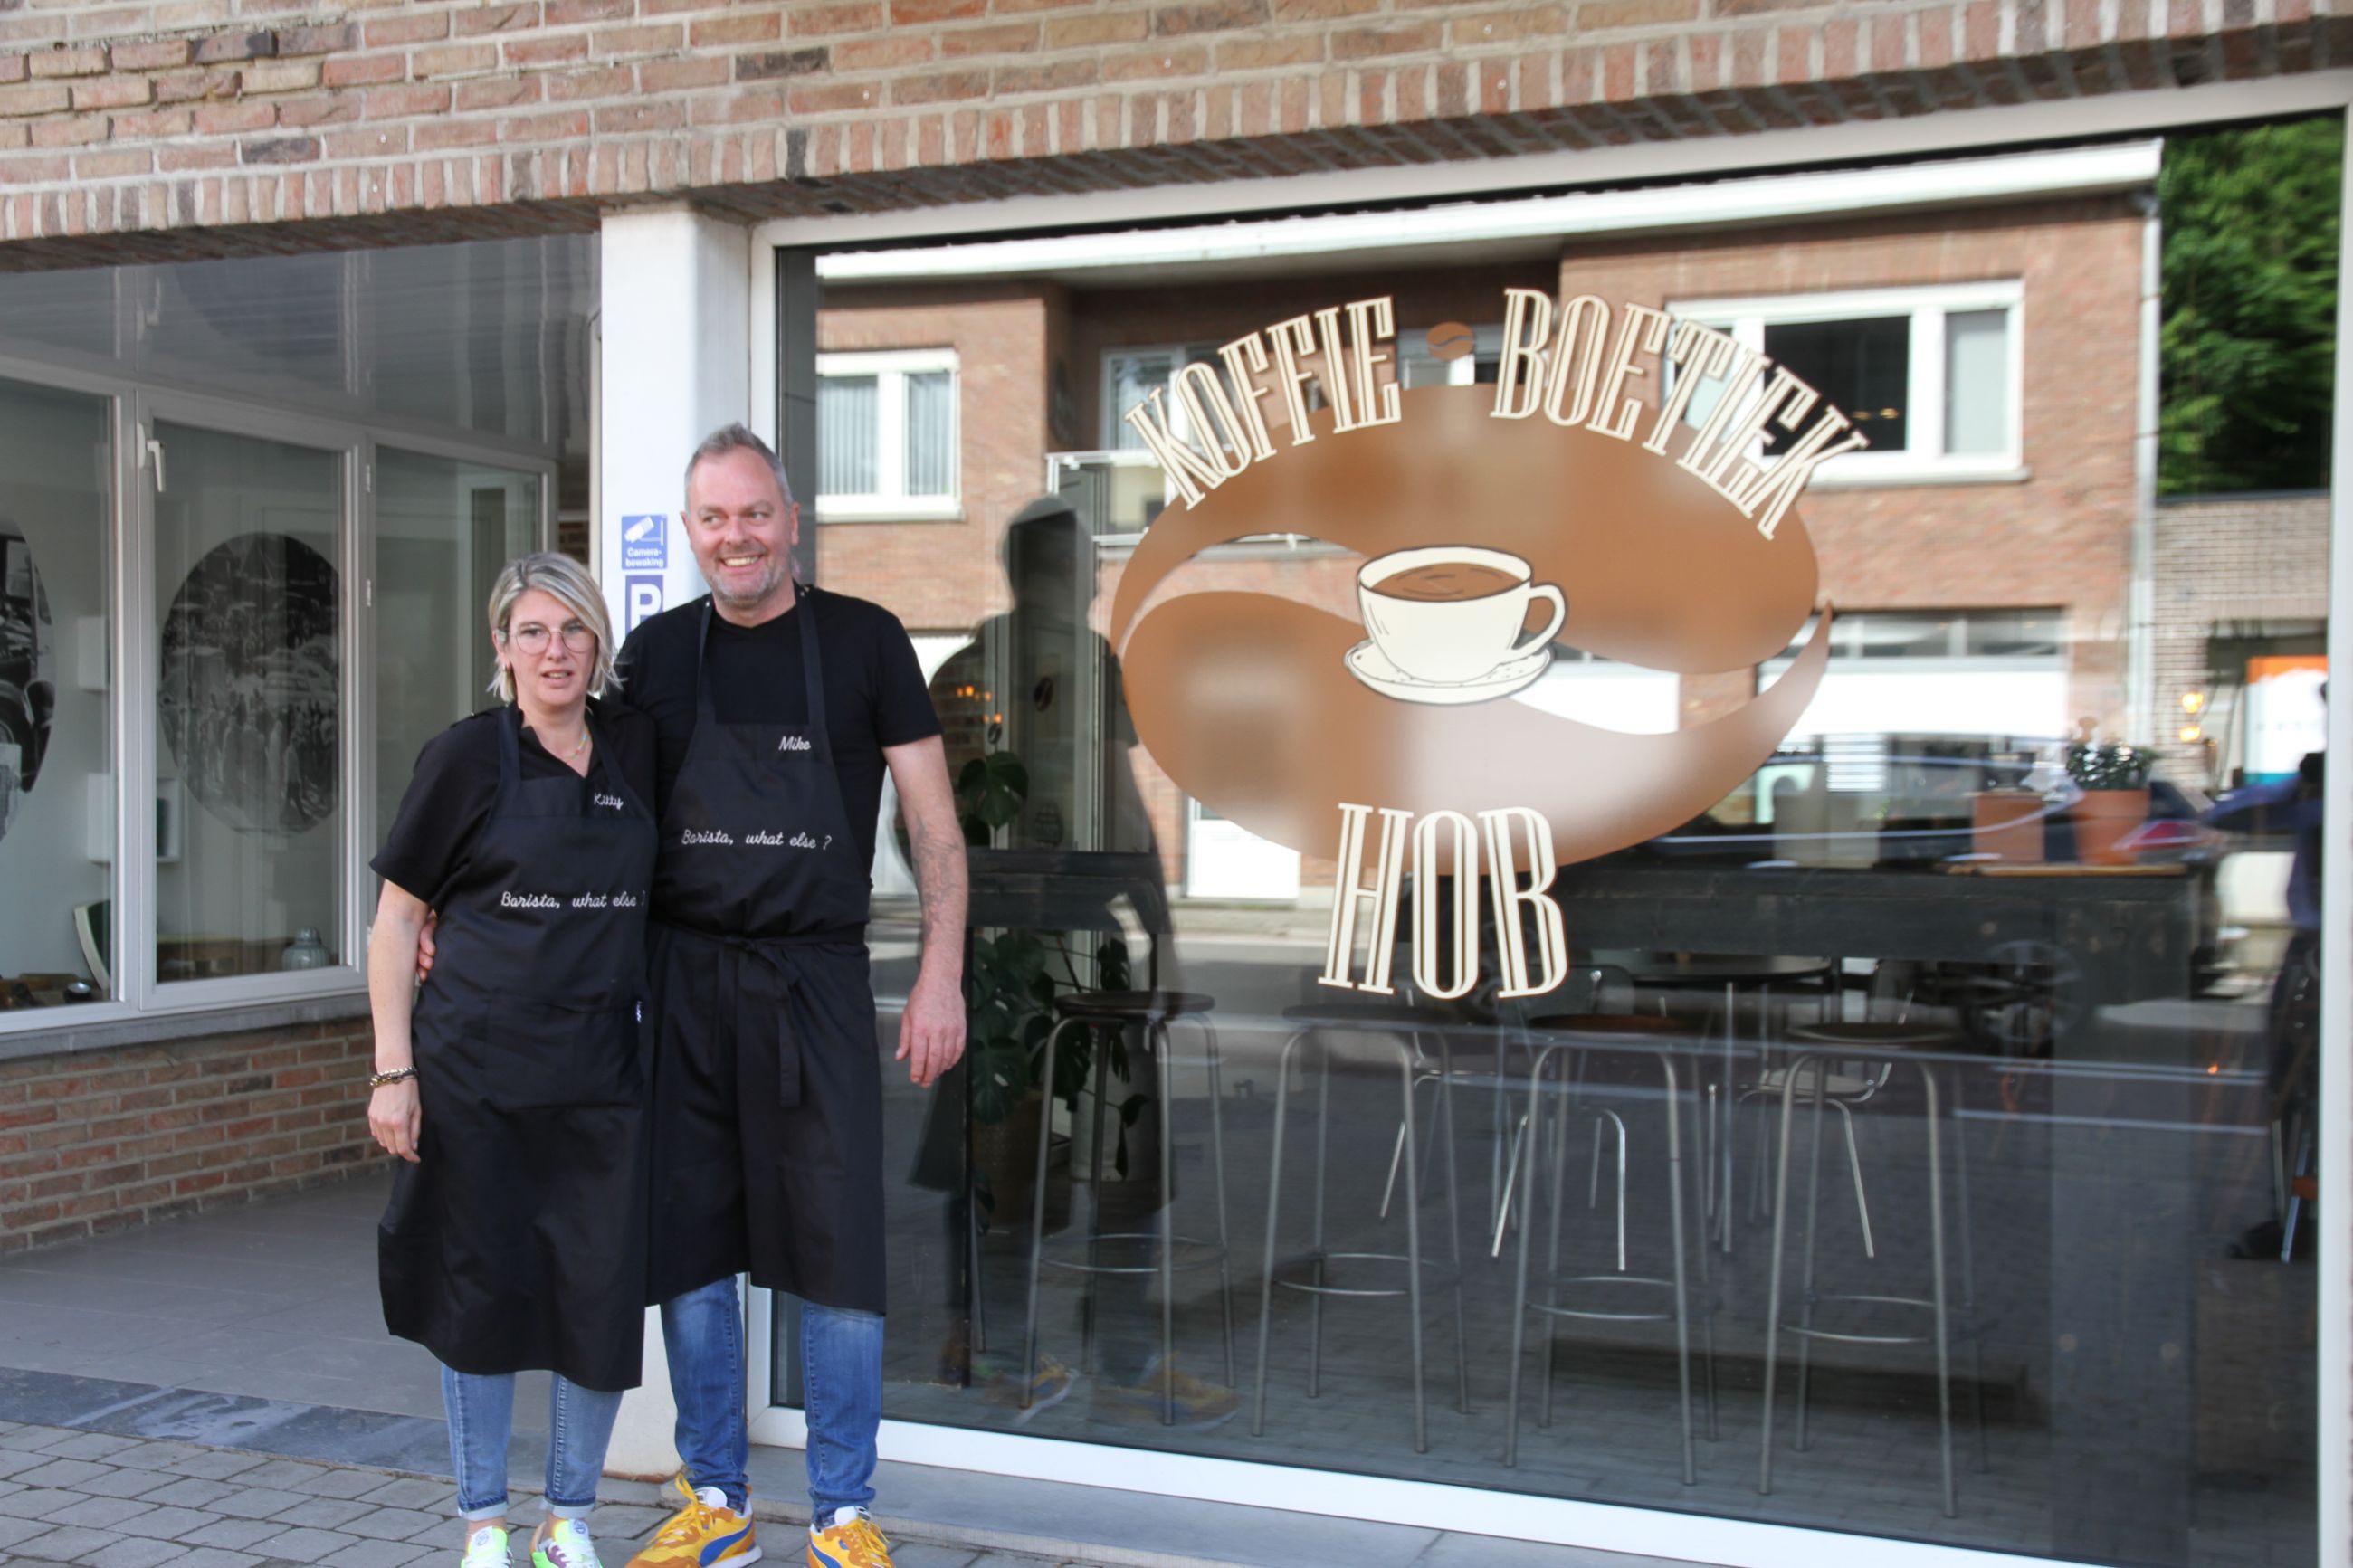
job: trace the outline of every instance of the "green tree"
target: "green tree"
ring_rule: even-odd
[[[2170,495],[2325,487],[2328,482],[2343,121],[2334,116],[2168,138],[2158,185],[2164,235],[2159,491]]]

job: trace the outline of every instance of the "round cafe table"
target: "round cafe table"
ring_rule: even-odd
[[[1832,960],[1793,956],[1677,953],[1636,950],[1596,949],[1579,962],[1618,969],[1638,988],[1691,991],[1723,990],[1724,1012],[1721,1093],[1704,1124],[1713,1127],[1717,1152],[1702,1150],[1702,1161],[1718,1173],[1708,1190],[1724,1252],[1732,1250],[1733,1133],[1735,1061],[1738,1041],[1737,995],[1745,988],[1756,990],[1761,1001],[1757,1042],[1761,1049],[1770,1048],[1769,1002],[1774,986],[1819,981],[1833,974],[1837,966]]]

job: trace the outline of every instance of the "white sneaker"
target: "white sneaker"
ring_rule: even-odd
[[[470,1533],[460,1568],[509,1568],[508,1531],[502,1527],[486,1525]]]
[[[575,1517],[544,1519],[534,1532],[532,1544],[533,1568],[603,1568],[586,1522]]]

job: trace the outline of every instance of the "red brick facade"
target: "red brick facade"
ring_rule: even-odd
[[[365,1079],[372,1067],[372,1032],[364,1019],[0,1062],[0,1253],[134,1226],[341,1178],[376,1153],[364,1121]]]
[[[1810,4],[1806,0],[1561,0],[1491,5],[1429,0],[809,0],[791,5],[731,5],[702,0],[535,0],[523,4],[158,0],[109,6],[43,5],[0,18],[0,266],[125,258],[124,236],[145,256],[187,255],[583,227],[613,204],[685,194],[740,214],[829,214],[1045,192],[1102,190],[1695,138],[2308,71],[2353,59],[2353,22],[2310,0],[2233,0],[2210,8],[2168,0],[1950,0],[1928,4]]]

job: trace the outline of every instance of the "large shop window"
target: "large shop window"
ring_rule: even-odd
[[[819,459],[817,514],[819,520],[922,520],[957,516],[956,351],[941,349],[878,353],[838,353],[818,355],[820,425],[825,433]]]
[[[102,269],[0,279],[0,1032],[357,993],[373,883],[364,868],[427,739],[492,700],[484,599],[503,563],[550,540],[557,517],[586,507],[587,306],[596,295],[595,244],[569,238]]]
[[[1745,300],[1702,300],[1672,303],[1671,310],[1718,328],[1799,376],[1849,416],[1870,442],[1868,449],[1833,458],[1820,469],[1816,482],[1860,484],[2013,477],[2022,458],[2018,396],[2021,367],[2022,285],[2010,280],[1928,288],[1892,289]],[[1761,443],[1766,455],[1777,455],[1796,439],[1796,433],[1773,427]],[[1689,417],[1697,426],[1715,406],[1708,387],[1693,397]]]
[[[109,579],[111,567],[112,405],[103,397],[0,380],[0,1017],[111,994],[110,869],[115,839]]]
[[[2212,344],[2256,263],[2192,273],[2212,361],[2162,383],[2147,315],[2150,245],[2240,237],[2249,146],[2218,144],[2207,197],[2179,200],[2168,141],[1424,206],[849,252],[812,341],[987,340],[1013,375],[964,409],[965,514],[913,552],[841,548],[818,563],[955,652],[932,678],[972,856],[971,1062],[943,1095],[885,1078],[892,1317],[883,1453],[1385,1513],[1461,1520],[1591,1542],[1596,1503],[1657,1513],[1607,1544],[1670,1560],[2120,1563],[2171,1568],[2316,1561],[2316,1323],[2342,1316],[2312,1268],[2320,731],[2328,542],[2325,496],[2212,496],[2151,508],[2145,388],[2219,384],[2262,344]],[[1761,498],[1828,405],[1869,437],[1768,517]],[[874,976],[885,1038],[917,970],[917,913],[899,899],[877,906]],[[1723,338],[1686,331],[1678,371],[1663,315],[1717,329],[1819,396],[1785,433]],[[768,1303],[766,1396],[798,1398],[790,1306]],[[845,393],[819,408],[818,462],[879,422]],[[1267,412],[1266,450],[1238,448],[1206,382]],[[2232,473],[2270,450],[2250,418]],[[1542,822],[1545,870],[1508,824]],[[1123,416],[1159,395],[1149,444]]]

